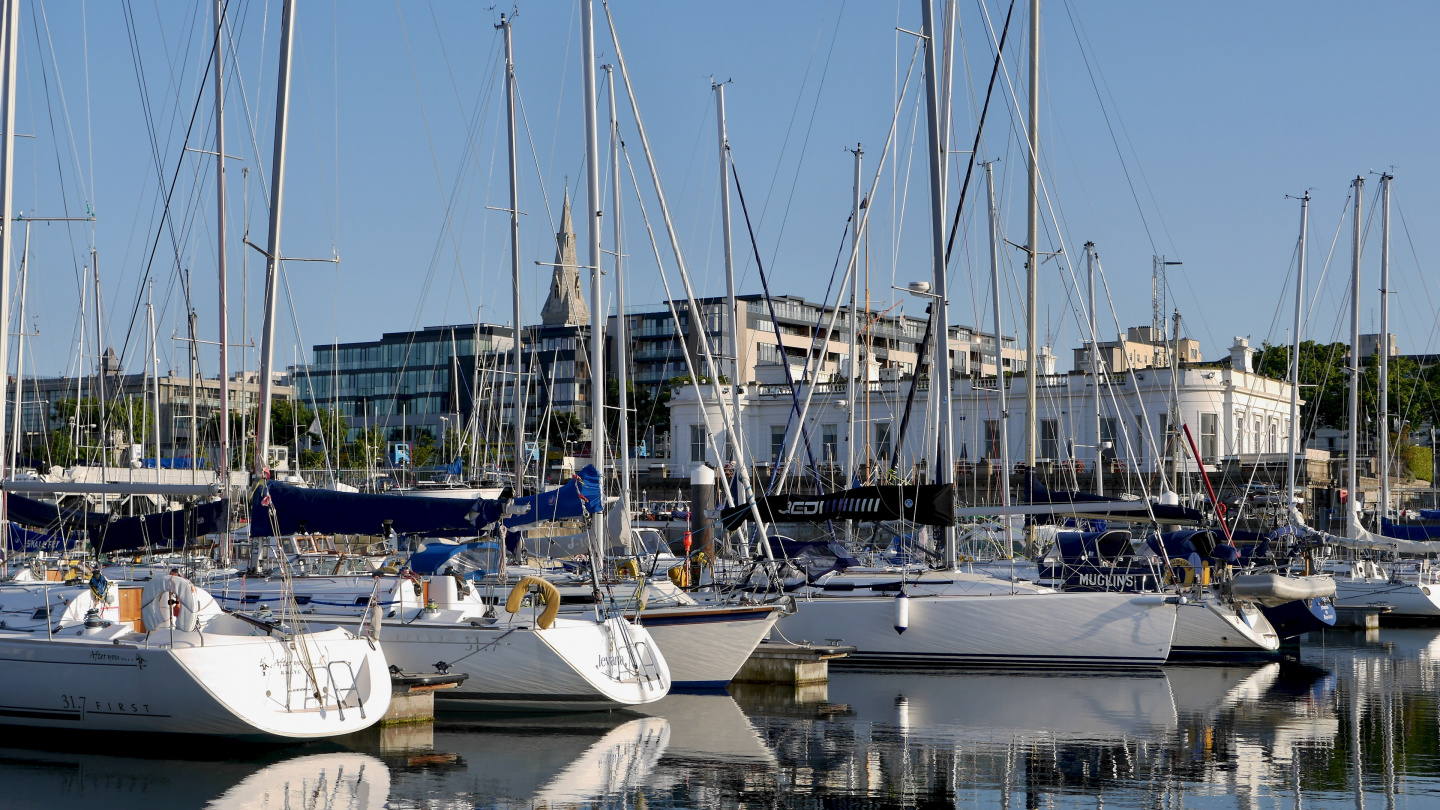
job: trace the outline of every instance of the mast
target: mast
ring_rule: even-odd
[[[23,380],[24,345],[26,334],[26,312],[28,281],[28,250],[30,235],[30,221],[25,222],[25,234],[20,271],[18,316],[19,326],[16,335],[17,340],[16,387],[12,434],[14,438],[10,450],[10,469],[12,473],[18,467],[18,450],[22,440]]]
[[[156,483],[160,483],[161,457],[160,425],[159,408],[160,402],[158,376],[158,348],[156,336],[156,327],[153,308],[153,278],[148,284],[147,299],[147,323],[149,335],[150,351],[147,360],[151,370],[150,376],[153,387],[153,413],[152,418],[154,433],[154,446],[156,470]]]
[[[730,162],[724,92],[724,83],[711,82],[716,94],[719,184],[723,248],[727,301],[727,322],[725,326],[729,334],[729,345],[720,347],[722,352],[728,350],[731,360],[731,376],[730,383],[732,407],[738,421],[741,413],[740,392],[741,381],[739,355],[739,327],[740,323],[734,270],[729,170]],[[737,443],[731,443],[730,450],[737,469],[746,463]],[[722,471],[721,477],[727,487],[733,487],[732,480],[727,479]],[[617,161],[614,170],[618,179],[619,165]]]
[[[1037,464],[1038,352],[1038,289],[1039,151],[1040,145],[1038,132],[1039,98],[1040,0],[1030,0],[1029,102],[1028,124],[1029,154],[1026,260],[1027,280],[1026,314],[1027,342],[1025,435],[1026,439],[1026,470],[1033,471]]]
[[[951,425],[951,367],[948,346],[948,298],[944,230],[945,187],[942,133],[944,126],[939,113],[939,90],[933,4],[932,0],[922,0],[922,32],[925,38],[925,67],[931,201],[930,217],[933,267],[934,318],[936,323],[931,391],[939,403],[935,484],[950,484],[955,469]],[[956,564],[955,531],[952,526],[944,530],[947,566],[953,569]]]
[[[521,385],[522,373],[522,320],[520,290],[518,183],[516,136],[515,81],[512,39],[512,22],[502,14],[498,28],[503,30],[505,48],[507,129],[512,290],[512,305],[514,376],[512,386],[514,421],[514,497],[522,497],[525,468],[525,410]]]
[[[1361,530],[1358,507],[1359,483],[1358,475],[1359,427],[1359,382],[1360,370],[1359,347],[1360,311],[1360,267],[1362,252],[1361,238],[1364,177],[1357,176],[1353,182],[1354,206],[1353,211],[1350,346],[1350,375],[1348,395],[1347,484],[1349,491],[1346,502],[1347,522],[1347,537],[1358,538]]]
[[[581,0],[582,80],[584,115],[588,250],[591,280],[590,368],[591,372],[592,417],[591,462],[599,473],[603,492],[605,476],[605,416],[604,334],[606,318],[603,306],[603,294],[601,240],[601,187],[598,144],[597,102],[592,0]]]
[[[227,222],[226,201],[224,89],[223,85],[224,61],[223,39],[224,19],[223,0],[214,0],[215,26],[215,135],[217,199],[217,257],[219,356],[218,363],[220,394],[217,479],[225,498],[229,498],[231,460],[229,450],[229,378],[228,355],[229,346],[227,288]],[[219,561],[222,566],[228,564],[231,555],[230,542],[230,512],[228,507],[224,510],[219,548]],[[157,478],[158,482],[159,456],[157,448]]]
[[[854,174],[851,231],[852,248],[851,252],[852,264],[849,272],[850,282],[849,333],[849,371],[846,382],[848,426],[844,490],[856,486],[857,411],[857,386],[859,354],[859,323],[858,319],[859,261],[861,178],[863,150],[858,142],[852,153],[854,157]],[[854,538],[854,521],[848,519],[845,523],[847,542]]]
[[[1307,252],[1309,191],[1301,199],[1301,224],[1298,251],[1298,264],[1293,332],[1291,354],[1291,379],[1289,449],[1287,463],[1286,520],[1291,523],[1296,483],[1296,454],[1300,446],[1299,381],[1300,352],[1302,340],[1303,314]]]
[[[8,357],[10,327],[9,323],[14,211],[13,205],[14,141],[17,71],[19,0],[4,0],[3,43],[0,47],[0,57],[3,61],[3,89],[0,93],[0,112],[3,117],[3,130],[0,134],[0,357]],[[0,550],[9,551],[8,516],[4,498],[0,497],[0,543]],[[4,428],[0,424],[0,464],[7,458],[5,443],[7,439]],[[0,373],[0,404],[6,400],[8,379]],[[0,470],[0,480],[7,474],[13,474],[13,470]]]
[[[610,128],[610,170],[612,181],[611,225],[613,234],[615,295],[617,316],[614,338],[616,346],[616,373],[618,389],[618,430],[616,454],[619,470],[619,499],[621,539],[624,544],[630,540],[631,468],[630,452],[628,387],[629,335],[626,309],[621,212],[622,194],[620,155],[620,136],[613,69],[613,65],[603,65],[607,79]],[[729,255],[728,227],[730,223],[726,217],[726,255]],[[722,161],[724,155],[722,134]],[[733,312],[733,288],[732,284],[732,308]]]
[[[264,315],[260,361],[260,398],[256,427],[257,439],[253,473],[257,479],[269,477],[268,454],[271,438],[271,403],[275,321],[278,299],[278,279],[281,257],[281,232],[290,92],[290,71],[292,59],[295,0],[285,0],[282,12],[272,172],[271,206],[267,247],[265,311]]]
[[[1381,173],[1381,190],[1380,299],[1378,401],[1380,501],[1376,524],[1376,532],[1383,535],[1390,502],[1390,486],[1388,380],[1389,369],[1388,310],[1390,272],[1389,261],[1390,189],[1393,177],[1387,173]]]
[[[1096,495],[1104,495],[1104,442],[1102,432],[1102,381],[1098,345],[1098,315],[1096,307],[1096,295],[1095,272],[1096,253],[1094,242],[1087,242],[1084,247],[1086,254],[1088,281],[1088,298],[1091,369],[1095,389],[1094,408],[1094,418],[1096,442],[1095,449],[1095,474],[1094,478]]]
[[[999,446],[1002,469],[1006,471],[1002,476],[1001,499],[1007,557],[1013,554],[1009,513],[1011,501],[1009,469],[1008,416],[1008,399],[1002,359],[1003,335],[1000,274],[998,254],[1000,240],[999,235],[999,223],[993,179],[993,163],[985,162],[985,169],[988,197],[988,233],[990,249],[991,281],[994,312],[995,353],[999,414]]]
[[[95,394],[98,407],[97,419],[99,455],[102,484],[106,478],[106,470],[109,465],[106,417],[107,403],[105,381],[105,361],[101,297],[101,288],[96,249],[91,246],[91,265],[95,311],[94,318],[96,334],[97,368]],[[107,511],[107,496],[102,493],[100,497],[101,512]],[[8,284],[8,278],[4,283]]]

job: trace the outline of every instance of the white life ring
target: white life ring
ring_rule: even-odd
[[[172,629],[184,632],[196,631],[201,610],[200,596],[203,592],[186,578],[171,573],[152,580],[145,588],[143,596],[143,617],[146,630],[150,632],[161,629]]]

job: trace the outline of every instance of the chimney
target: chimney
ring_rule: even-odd
[[[1244,337],[1236,336],[1230,351],[1231,364],[1234,370],[1253,374],[1252,358],[1255,350],[1249,346],[1248,339]]]

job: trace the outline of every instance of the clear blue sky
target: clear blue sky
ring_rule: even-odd
[[[1221,355],[1234,335],[1286,340],[1293,291],[1286,288],[1298,226],[1298,204],[1284,196],[1313,188],[1311,290],[1318,304],[1306,337],[1338,340],[1349,261],[1348,224],[1317,291],[1352,178],[1365,173],[1367,213],[1381,168],[1396,167],[1394,234],[1394,330],[1404,351],[1436,351],[1436,190],[1435,4],[1171,4],[1045,0],[1042,146],[1049,199],[1041,247],[1068,253],[1044,266],[1041,317],[1065,369],[1079,337],[1069,272],[1081,272],[1081,244],[1096,241],[1121,325],[1149,323],[1151,253],[1185,262],[1172,276],[1173,301],[1209,358]],[[283,364],[315,343],[368,339],[425,324],[510,320],[506,221],[506,175],[497,10],[478,3],[302,2],[299,6],[283,253],[298,257],[342,256],[342,264],[290,264],[276,357]],[[819,299],[826,289],[851,200],[852,146],[864,143],[866,186],[878,161],[915,40],[895,28],[918,28],[919,2],[641,3],[616,0],[612,9],[688,261],[702,294],[722,292],[712,77],[728,80],[729,135],[774,291]],[[146,267],[155,283],[164,367],[179,362],[183,309],[178,267],[190,270],[202,339],[215,340],[215,221],[212,159],[181,147],[212,149],[208,3],[25,3],[17,131],[16,188],[17,207],[40,216],[95,212],[108,344],[128,344],[127,367],[143,363],[143,318],[130,330]],[[573,2],[523,3],[514,27],[517,70],[528,127],[521,132],[522,291],[533,322],[546,288],[555,222],[565,187],[584,197],[579,19]],[[257,334],[263,258],[241,245],[247,198],[252,241],[264,245],[267,216],[260,174],[269,177],[280,0],[230,0],[228,14],[239,50],[227,67],[229,118],[231,291],[236,340]],[[882,310],[896,299],[889,286],[929,276],[928,189],[917,69],[875,199],[868,256],[871,294]],[[75,362],[82,271],[93,239],[89,227],[36,224],[32,233],[29,319],[43,334],[28,345],[26,371],[59,372]],[[1020,4],[981,152],[994,158],[1006,238],[1024,242],[1024,172],[1016,104],[1024,106],[1025,3]],[[981,4],[960,2],[963,47],[954,87],[955,149],[968,149],[994,51]],[[952,323],[988,323],[988,253],[972,217],[952,261]],[[655,305],[665,296],[627,179],[629,302]],[[1367,230],[1365,329],[1378,305],[1378,218]],[[761,289],[736,200],[736,248],[744,293]],[[623,94],[622,123],[652,219],[659,217]],[[1008,251],[1006,324],[1018,323],[1021,263]],[[597,8],[599,56],[615,59],[601,9]],[[173,176],[172,216],[162,229],[159,210]],[[966,209],[983,213],[978,169]],[[986,8],[997,34],[1007,6],[991,0]],[[966,157],[951,163],[952,207]],[[213,348],[202,359],[207,375],[216,371]]]

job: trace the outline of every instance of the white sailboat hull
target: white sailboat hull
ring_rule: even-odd
[[[535,630],[528,624],[503,622],[490,627],[420,619],[407,624],[386,623],[381,630],[381,645],[389,662],[405,671],[433,672],[440,668],[469,676],[460,687],[435,693],[437,702],[443,709],[474,711],[565,711],[604,710],[652,702],[664,696],[670,688],[670,674],[664,658],[646,630],[615,618],[603,623],[561,617],[548,630]]]
[[[779,616],[779,611],[771,606],[680,606],[670,608],[648,609],[642,612],[641,621],[661,651],[669,668],[674,687],[689,689],[718,689],[728,685],[756,648],[769,634]]]
[[[1265,657],[1279,654],[1280,642],[1279,635],[1260,611],[1253,605],[1243,604],[1238,607],[1230,603],[1207,599],[1178,605],[1175,633],[1171,654],[1172,659],[1203,659]]]
[[[789,639],[856,646],[849,659],[858,661],[976,665],[1103,667],[1146,667],[1163,665],[1169,654],[1176,623],[1176,607],[1153,595],[1098,593],[1023,593],[968,596],[910,595],[908,626],[903,634],[895,629],[895,597],[887,595],[840,597],[823,596],[800,602],[795,614],[782,618],[776,627]]]
[[[1440,588],[1420,583],[1396,582],[1387,578],[1352,578],[1336,575],[1335,580],[1336,587],[1335,604],[1337,608],[1350,608],[1371,606],[1380,607],[1387,606],[1391,609],[1387,616],[1397,618],[1440,620]]]
[[[359,731],[379,721],[389,708],[391,686],[384,656],[370,650],[366,642],[337,629],[310,634],[306,639],[318,690],[295,655],[289,654],[278,638],[156,631],[150,644],[107,636],[91,640],[70,628],[53,640],[38,632],[0,631],[0,723],[82,731],[156,732],[223,736],[262,740],[320,738]]]

